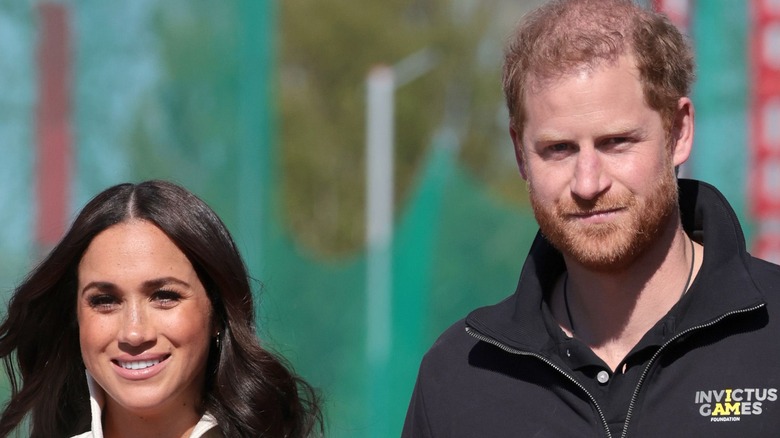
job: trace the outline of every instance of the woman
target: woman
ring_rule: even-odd
[[[10,302],[6,318],[0,326],[0,350],[13,394],[0,418],[0,438],[9,435],[27,420],[31,437],[104,437],[146,436],[152,433],[174,437],[304,437],[322,431],[321,417],[312,388],[290,372],[282,362],[260,346],[256,337],[251,291],[245,266],[225,225],[205,203],[181,187],[164,181],[150,181],[139,184],[121,184],[105,190],[85,206],[64,238],[16,290]]]

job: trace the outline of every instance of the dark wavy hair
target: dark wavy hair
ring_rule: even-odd
[[[219,341],[212,344],[208,360],[202,408],[215,416],[224,437],[305,437],[323,433],[323,423],[316,393],[308,384],[291,372],[283,360],[260,346],[256,333],[253,302],[247,270],[231,236],[215,212],[197,197],[180,186],[164,181],[148,181],[138,184],[122,184],[111,187],[96,196],[84,207],[65,236],[16,289],[9,303],[7,315],[0,328],[0,352],[11,387],[11,397],[0,417],[0,437],[6,437],[24,422],[29,421],[30,436],[46,438],[76,435],[89,429],[90,417],[88,390],[80,348],[76,310],[77,268],[86,249],[95,236],[111,226],[133,219],[140,219],[154,224],[172,240],[191,262],[205,288],[211,303],[216,326],[220,328]]]
[[[642,7],[629,0],[555,0],[547,3],[524,17],[510,39],[505,53],[503,72],[503,88],[512,126],[521,137],[526,116],[523,104],[526,91],[530,85],[543,85],[546,81],[555,80],[582,68],[594,68],[604,63],[614,62],[625,53],[633,56],[640,74],[645,100],[650,107],[660,113],[667,131],[671,128],[679,99],[689,95],[695,75],[695,64],[692,50],[687,39],[664,15]]]

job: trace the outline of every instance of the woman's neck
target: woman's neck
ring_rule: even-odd
[[[107,400],[102,421],[104,438],[126,438],[137,437],[160,438],[188,438],[202,415],[195,410],[188,407],[167,413],[156,413],[152,415],[134,413]]]

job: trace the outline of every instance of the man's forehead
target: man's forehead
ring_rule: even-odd
[[[555,70],[531,70],[527,73],[525,90],[526,94],[536,94],[545,90],[566,79],[577,77],[587,78],[596,72],[602,69],[624,66],[636,72],[637,79],[639,79],[639,73],[636,63],[635,56],[631,53],[626,53],[615,57],[594,59],[587,62],[583,62],[560,68]]]
[[[643,123],[647,123],[651,108],[647,103],[644,88],[639,78],[639,72],[630,58],[622,58],[618,63],[603,63],[597,66],[590,66],[570,72],[554,80],[548,79],[535,83],[533,88],[528,89],[524,97],[524,123],[523,136],[530,135],[536,141],[571,139],[579,129],[587,129],[587,135],[600,136],[624,134],[638,135]]]

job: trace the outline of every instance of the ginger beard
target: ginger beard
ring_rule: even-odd
[[[646,250],[663,232],[678,205],[678,195],[676,177],[669,153],[666,167],[668,171],[661,174],[646,198],[641,198],[631,193],[618,194],[609,192],[592,200],[575,199],[568,197],[563,198],[552,204],[544,204],[535,194],[532,184],[529,184],[530,201],[542,233],[559,251],[569,255],[586,268],[599,272],[619,270],[627,266]],[[573,219],[573,215],[613,209],[624,208],[627,213],[613,222],[594,224],[584,224]]]

